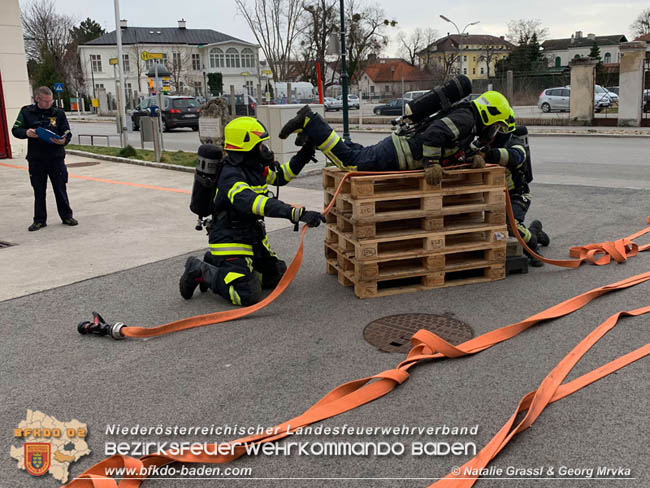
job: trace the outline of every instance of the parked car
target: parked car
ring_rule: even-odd
[[[160,108],[163,131],[168,131],[175,128],[184,127],[189,127],[198,132],[198,118],[200,110],[200,105],[195,97],[181,96],[172,96],[162,95],[161,99],[162,105]],[[153,106],[158,106],[158,97],[154,96],[150,96],[145,98],[135,110],[131,113],[131,117],[133,125],[133,130],[138,131],[140,126],[139,121],[140,117],[148,115],[147,109]]]
[[[548,113],[552,111],[568,111],[570,107],[570,86],[545,89],[540,94],[538,101],[538,106],[543,112]],[[594,107],[596,112],[600,112],[604,108],[609,107],[612,103],[610,98],[601,86],[595,84],[594,96]]]
[[[609,102],[606,106],[609,106],[614,102],[618,102],[618,95],[610,92],[606,89],[599,85],[594,85],[595,105],[597,108],[599,105],[604,106],[603,103]]]
[[[324,107],[325,111],[337,111],[342,109],[343,105],[342,100],[330,97],[325,97],[323,100]]]
[[[236,115],[243,116],[256,116],[257,101],[252,95],[247,95],[247,101],[245,101],[244,94],[235,94],[235,107]],[[232,112],[231,105],[231,98],[230,94],[225,94],[220,97],[225,99],[228,105],[230,113]]]
[[[358,96],[352,94],[348,94],[348,108],[351,109],[360,109],[360,100]],[[337,96],[337,100],[340,100],[342,105],[342,95]]]
[[[403,97],[407,102],[410,101],[414,100],[414,99],[427,93],[428,93],[429,90],[419,90],[415,91],[411,91],[407,92],[403,95]]]
[[[606,89],[610,92],[617,94],[615,95],[620,95],[620,88],[617,86],[613,87],[606,87]]]
[[[392,100],[386,104],[377,106],[373,109],[374,115],[402,115],[404,106],[409,100],[400,98]]]

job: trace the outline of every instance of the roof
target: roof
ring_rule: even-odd
[[[183,29],[176,27],[127,27],[121,29],[121,39],[123,44],[188,44],[192,45],[207,44],[211,44],[232,41],[253,45],[252,43],[233,37],[223,33],[208,29]],[[116,31],[112,31],[98,38],[83,44],[84,46],[107,45],[116,45]]]
[[[644,41],[650,43],[650,33],[647,34],[643,35],[642,35],[633,40],[637,41]]]
[[[540,46],[545,50],[563,50],[571,48],[590,47],[595,43],[599,46],[612,45],[617,45],[623,42],[627,42],[625,35],[621,34],[616,35],[602,36],[597,36],[593,39],[586,37],[577,38],[551,39],[544,41]]]
[[[410,64],[402,59],[396,58],[388,58],[386,59],[380,59],[376,62],[366,65],[364,69],[365,74],[375,83],[384,82],[397,82],[402,80],[407,81],[427,81],[432,79],[430,74]]]
[[[514,45],[508,41],[501,37],[489,35],[476,35],[468,34],[462,36],[462,40],[462,44],[467,45],[468,44],[485,46],[488,45],[501,45],[506,47],[506,49],[513,49]],[[453,50],[457,50],[461,40],[461,36],[458,34],[451,34],[437,40],[422,50],[417,53],[417,54],[428,51],[432,46],[436,46],[438,51]]]

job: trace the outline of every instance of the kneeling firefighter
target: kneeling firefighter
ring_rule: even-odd
[[[270,138],[264,125],[253,117],[240,117],[227,124],[224,130],[226,157],[220,160],[219,147],[205,144],[200,149],[192,197],[191,209],[201,217],[212,214],[212,221],[208,228],[210,250],[205,255],[203,261],[194,257],[188,258],[179,285],[182,298],[190,299],[198,285],[202,290],[209,289],[237,305],[250,305],[260,301],[263,288],[275,288],[287,268],[285,262],[279,259],[270,246],[263,222],[264,216],[285,218],[296,224],[301,221],[314,228],[326,220],[322,214],[287,204],[270,195],[266,185],[285,185],[294,178],[313,157],[314,149],[307,147],[303,148],[284,165],[275,164],[273,152],[263,143]]]
[[[484,161],[490,164],[498,164],[506,168],[506,179],[513,212],[515,218],[517,230],[530,249],[540,255],[539,246],[549,246],[550,238],[543,230],[541,221],[533,220],[527,227],[524,222],[526,215],[531,203],[529,184],[533,179],[530,148],[528,142],[528,132],[526,126],[516,126],[513,122],[507,132],[499,132],[490,143],[488,148],[484,153]],[[528,257],[529,264],[534,267],[540,267],[545,264],[527,252],[525,252]],[[513,235],[514,230],[508,227],[509,233]]]
[[[400,129],[373,146],[364,146],[344,140],[318,115],[305,106],[282,129],[278,137],[285,140],[292,132],[300,133],[296,140],[314,145],[339,168],[348,171],[398,171],[424,168],[427,182],[433,185],[440,183],[444,167],[465,163],[463,150],[477,137],[487,140],[492,139],[497,130],[505,130],[509,124],[514,123],[513,112],[506,98],[499,92],[489,90],[471,102],[460,101],[471,92],[471,81],[466,76],[460,75],[406,105]],[[481,160],[477,158],[472,161],[474,167],[480,167]]]

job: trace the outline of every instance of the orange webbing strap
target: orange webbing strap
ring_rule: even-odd
[[[638,316],[650,312],[650,307],[644,307],[635,310],[623,311],[611,316],[588,335],[568,354],[563,358],[541,383],[538,389],[523,396],[512,416],[500,430],[474,458],[439,481],[429,486],[441,488],[468,488],[473,486],[479,477],[478,473],[492,461],[514,436],[530,427],[549,404],[563,398],[600,379],[650,354],[650,343],[612,361],[567,383],[562,382],[581,358],[609,331],[615,326],[621,316]],[[525,413],[524,418],[514,427],[517,417]]]
[[[123,467],[161,466],[173,462],[198,463],[227,463],[246,454],[246,447],[240,444],[272,442],[285,437],[302,427],[343,413],[382,397],[409,378],[408,369],[421,361],[447,357],[454,358],[476,353],[512,338],[537,323],[567,315],[583,307],[596,298],[609,292],[624,289],[650,280],[650,271],[612,284],[590,290],[519,322],[492,331],[455,346],[435,334],[425,330],[418,331],[411,339],[413,346],[406,359],[395,368],[375,375],[346,383],[334,389],[302,414],[273,428],[274,435],[255,435],[222,444],[232,446],[232,453],[218,455],[215,444],[208,450],[214,454],[203,453],[199,455],[188,454],[175,456],[163,453],[137,459],[127,456],[115,455],[93,466],[66,486],[74,488],[136,488],[147,475],[136,476],[132,479],[124,479],[118,484],[114,479],[106,477],[106,468]],[[574,353],[570,354],[542,385],[539,399],[533,403],[533,396],[523,401],[521,409],[531,407],[531,416],[541,412],[540,406],[565,396],[614,371],[650,352],[650,347],[619,359],[591,373],[558,388],[555,383],[564,379],[557,371],[563,372],[576,358]],[[604,329],[612,326],[611,319],[593,333],[580,346],[583,355],[590,346],[586,347]],[[488,445],[493,458],[500,450],[501,443],[500,439]],[[478,455],[479,459],[487,464],[491,458],[486,455]],[[457,486],[458,480],[454,480],[450,486]],[[509,431],[509,427],[505,426],[502,430]],[[638,314],[636,310],[627,314]]]
[[[570,248],[570,256],[578,259],[570,260],[560,260],[547,258],[536,253],[529,248],[517,230],[516,221],[513,212],[508,190],[506,184],[506,209],[508,220],[514,235],[526,251],[542,262],[553,265],[570,268],[576,268],[586,261],[596,265],[604,265],[609,263],[612,258],[619,263],[625,262],[628,258],[636,255],[640,252],[650,249],[650,244],[640,246],[632,240],[650,232],[650,226],[644,229],[627,237],[612,242],[608,241],[596,244],[590,244],[583,246],[575,246]],[[650,225],[650,216],[647,221]]]

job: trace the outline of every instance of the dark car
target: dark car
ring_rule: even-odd
[[[235,94],[235,105],[236,115],[243,116],[255,116],[257,103],[256,99],[252,96],[248,95],[246,101],[243,94]],[[230,112],[232,112],[231,105],[231,98],[230,94],[225,94],[220,97],[225,99],[228,105]]]
[[[162,101],[161,114],[163,131],[168,131],[175,128],[184,127],[188,127],[195,131],[198,131],[198,120],[200,109],[200,105],[195,97],[181,96],[170,96],[162,95]],[[132,112],[131,116],[133,124],[133,130],[139,130],[139,117],[148,115],[147,108],[158,105],[158,100],[156,96],[151,96],[144,99],[136,109]]]
[[[395,99],[383,105],[379,105],[374,108],[373,111],[375,115],[402,115],[404,106],[409,100],[398,98],[400,99]]]

